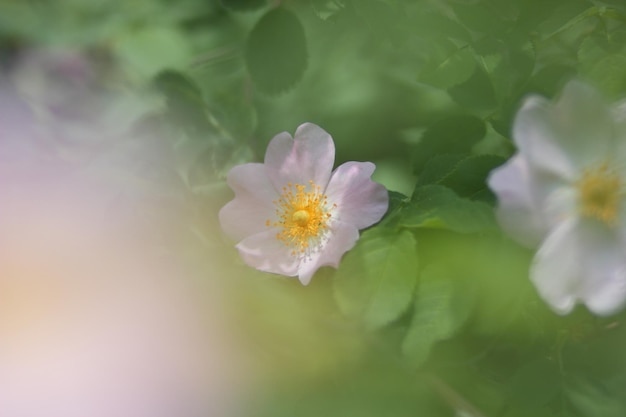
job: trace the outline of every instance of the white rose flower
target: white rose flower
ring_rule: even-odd
[[[543,299],[559,314],[568,314],[578,302],[585,304],[594,314],[611,315],[623,306],[626,295],[626,108],[623,104],[608,105],[594,88],[577,81],[571,81],[564,89],[559,99],[554,103],[537,96],[528,97],[514,120],[513,138],[518,150],[509,162],[493,171],[487,183],[500,199],[497,213],[501,226],[516,240],[530,247],[538,247],[530,271],[531,279]]]

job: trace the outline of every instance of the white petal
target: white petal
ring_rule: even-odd
[[[519,153],[505,164],[493,170],[488,180],[488,184],[498,197],[498,207],[496,212],[500,225],[518,242],[529,247],[536,247],[544,238],[547,233],[566,219],[576,215],[577,211],[578,197],[576,189],[568,182],[543,172],[533,171],[532,167],[525,157]]]
[[[488,179],[488,185],[498,197],[498,207],[496,213],[500,224],[507,233],[520,243],[529,247],[536,247],[544,237],[547,232],[547,226],[532,195],[528,163],[519,153],[505,164],[492,171]]]
[[[515,142],[522,153],[527,156],[533,166],[557,176],[574,180],[580,168],[595,164],[606,159],[613,150],[615,134],[614,129],[613,114],[598,92],[589,86],[580,82],[572,81],[566,85],[558,101],[554,104],[541,97],[535,96],[529,97],[517,114],[514,124],[513,134]]]
[[[316,271],[323,266],[332,266],[337,268],[343,255],[354,246],[359,237],[359,232],[353,225],[342,222],[333,222],[331,229],[331,236],[321,251],[312,255],[310,259],[306,259],[302,261],[298,269],[298,275],[300,280],[303,285],[307,285]]]
[[[312,123],[306,123],[298,127],[295,136],[295,140],[286,132],[276,135],[269,144],[265,157],[265,165],[270,178],[275,187],[279,190],[289,183],[296,183],[304,185],[308,185],[311,180],[324,189],[328,183],[334,162],[335,149],[332,137],[325,131]]]
[[[563,222],[550,233],[536,254],[530,272],[531,278],[542,298],[559,314],[566,314],[570,312],[575,304],[580,287],[583,272],[581,262],[581,255],[579,246],[578,225],[577,219],[572,218]]]
[[[585,279],[579,296],[592,312],[599,315],[606,315],[613,314],[623,306],[626,299],[626,261],[624,257],[625,245],[620,243],[616,234],[611,230],[596,222],[589,220],[585,234]]]
[[[278,195],[271,183],[262,164],[255,163],[236,166],[229,173],[227,179],[228,184],[235,191],[235,198],[223,207],[219,213],[220,224],[225,233],[236,241],[267,230],[266,221],[274,217],[276,208],[272,202]]]
[[[553,175],[565,178],[574,178],[576,170],[571,159],[562,148],[561,141],[562,134],[554,123],[553,118],[553,104],[541,96],[529,96],[516,116],[513,127],[513,138],[520,152],[532,163],[533,167],[543,170]]]
[[[338,204],[336,208],[331,214],[341,222],[352,224],[359,230],[378,222],[386,212],[388,208],[388,193],[384,186],[374,182],[370,178],[375,169],[375,164],[368,162],[347,162],[338,167],[334,172],[330,180],[326,193],[330,203]]]
[[[598,90],[587,84],[575,80],[568,83],[564,88],[555,106],[554,122],[562,133],[560,137],[562,146],[578,164],[585,164],[589,161],[604,160],[611,152],[615,137],[613,114],[611,109]]]
[[[298,257],[291,255],[291,249],[275,237],[280,232],[275,227],[244,239],[236,246],[243,260],[250,266],[262,271],[289,276],[295,276],[298,272],[298,266],[300,262]]]
[[[558,181],[547,181],[533,178],[533,185],[532,190],[536,200],[538,200],[541,209],[544,222],[551,231],[565,220],[577,216],[579,209],[579,195],[578,191],[573,184],[562,183]]]

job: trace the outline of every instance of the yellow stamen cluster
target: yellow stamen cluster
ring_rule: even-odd
[[[604,163],[594,169],[584,171],[582,177],[578,180],[577,185],[579,196],[581,213],[585,216],[597,219],[610,226],[615,226],[617,222],[623,195],[622,191],[624,183],[618,174],[610,168],[608,163]]]
[[[277,220],[273,222],[268,219],[266,225],[272,227],[278,227],[282,230],[275,237],[293,250],[291,254],[295,256],[305,256],[316,250],[322,241],[328,230],[329,221],[332,217],[331,212],[335,205],[329,207],[327,198],[322,192],[321,187],[310,181],[308,186],[290,183],[283,189],[279,199],[273,202],[277,208],[276,212]]]

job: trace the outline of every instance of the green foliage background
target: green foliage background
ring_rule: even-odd
[[[123,124],[103,110],[99,116],[130,130],[147,124],[162,135],[176,159],[170,167],[188,208],[189,254],[210,279],[221,280],[226,287],[232,326],[240,330],[260,383],[245,399],[245,415],[274,417],[339,416],[609,417],[626,415],[626,331],[623,314],[600,320],[581,307],[568,317],[555,316],[538,297],[527,277],[531,254],[501,234],[493,217],[494,197],[485,184],[487,174],[514,153],[510,125],[523,97],[532,92],[552,97],[574,76],[591,82],[613,100],[626,96],[626,4],[619,0],[282,0],[106,0],[0,0],[0,56],[5,76],[13,75],[25,50],[72,48],[96,62],[98,94],[107,98],[106,109],[134,108]],[[334,135],[338,164],[348,160],[369,160],[378,164],[375,178],[390,190],[391,208],[382,223],[364,232],[356,248],[347,254],[338,270],[323,269],[306,288],[293,280],[261,274],[241,264],[231,243],[220,234],[215,213],[232,196],[224,183],[225,174],[233,165],[261,159],[268,141],[279,131],[292,131],[305,120],[316,123]],[[51,93],[44,89],[33,94],[44,102]]]

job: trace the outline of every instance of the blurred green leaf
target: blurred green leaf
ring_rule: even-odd
[[[578,57],[580,65],[580,72],[587,78],[603,90],[604,93],[617,97],[621,97],[626,91],[626,75],[623,70],[626,63],[626,45],[624,41],[625,34],[620,31],[611,36],[607,34],[605,39],[592,36],[585,39],[582,43],[578,53]]]
[[[431,264],[421,273],[411,323],[402,346],[402,350],[413,366],[420,366],[428,357],[435,344],[440,341],[449,338],[460,328],[470,315],[474,303],[470,293],[459,291],[455,277],[443,264]]]
[[[286,9],[280,7],[267,12],[257,23],[249,35],[245,54],[247,66],[253,81],[260,91],[270,94],[278,94],[291,88],[301,79],[307,66],[308,54],[304,29],[296,14]]]
[[[452,172],[453,172],[459,163],[461,161],[468,157],[464,154],[443,154],[441,155],[437,155],[432,158],[425,164],[424,168],[418,177],[417,186],[418,187],[431,184],[438,184]]]
[[[388,209],[386,213],[381,221],[381,223],[391,217],[396,215],[409,200],[409,197],[401,193],[393,191],[388,191],[389,197],[389,205]]]
[[[491,193],[486,184],[486,180],[490,172],[497,167],[506,162],[505,158],[494,155],[478,155],[468,157],[461,161],[455,166],[454,170],[442,179],[439,183],[454,190],[459,196],[474,199],[490,199]]]
[[[236,11],[246,11],[255,10],[263,7],[267,4],[267,0],[219,0],[223,7]]]
[[[339,268],[334,275],[334,294],[340,308],[345,315],[362,318],[367,327],[374,329],[384,326],[400,317],[409,307],[417,280],[418,264],[415,239],[411,233],[406,231],[398,233],[384,228],[374,228],[364,233],[356,247],[345,256]]]
[[[115,44],[115,50],[121,61],[126,64],[130,72],[144,79],[149,79],[165,69],[183,69],[190,63],[192,54],[185,36],[176,27],[158,27],[146,26],[123,34]]]
[[[598,416],[607,417],[623,417],[626,409],[623,395],[613,392],[608,391],[604,383],[591,381],[579,375],[578,377],[570,378],[566,387],[566,395],[575,411],[577,416],[586,417],[594,417]]]
[[[521,366],[512,378],[508,385],[509,391],[509,406],[518,409],[533,410],[545,406],[554,399],[561,389],[561,376],[557,365],[554,360],[549,360],[545,358],[537,358]]]
[[[492,82],[483,67],[477,66],[473,71],[470,77],[466,80],[449,88],[448,92],[453,99],[460,105],[475,113],[490,111],[494,109],[497,105],[496,96]]]
[[[474,53],[469,46],[458,47],[451,43],[448,48],[442,49],[438,56],[433,56],[428,64],[421,69],[418,76],[418,81],[440,88],[445,89],[461,83],[469,79],[472,75],[476,66],[476,58]]]
[[[465,2],[456,2],[452,3],[455,14],[459,20],[470,29],[476,31],[484,33],[504,33],[511,29],[511,23],[515,21],[520,11],[513,2],[503,2],[495,0],[487,0],[475,3]]]
[[[497,62],[493,68],[488,68],[487,71],[492,82],[496,98],[500,102],[507,102],[513,100],[517,100],[517,96],[531,76],[535,67],[536,60],[535,51],[532,46],[531,42],[526,42],[519,45],[515,44],[513,48],[505,42],[499,45],[498,51],[502,58]]]
[[[154,79],[154,86],[166,97],[166,103],[171,121],[184,129],[193,133],[202,133],[206,134],[211,128],[206,111],[206,105],[201,92],[195,83],[187,77],[179,72],[167,70],[159,73]]]
[[[443,118],[430,126],[424,133],[420,141],[413,149],[412,161],[415,173],[420,173],[428,161],[430,159],[437,155],[444,154],[466,154],[470,153],[472,147],[484,137],[486,133],[486,128],[484,122],[480,119],[474,116],[468,115],[456,115]]]
[[[343,1],[339,0],[313,0],[311,5],[315,13],[320,19],[325,21],[330,20],[336,18],[338,14],[345,10],[345,5]]]
[[[492,208],[484,202],[468,200],[460,197],[452,190],[440,185],[427,185],[416,188],[410,202],[403,210],[399,223],[401,227],[412,229],[426,228],[445,229],[461,233],[471,233],[491,231],[497,230]]]
[[[459,196],[473,199],[490,200],[491,193],[486,184],[486,179],[488,175],[492,170],[506,161],[506,159],[502,157],[494,155],[479,155],[469,156],[457,154],[452,154],[448,155],[439,155],[428,161],[418,180],[417,186],[432,184],[437,184],[445,186],[455,191]]]

